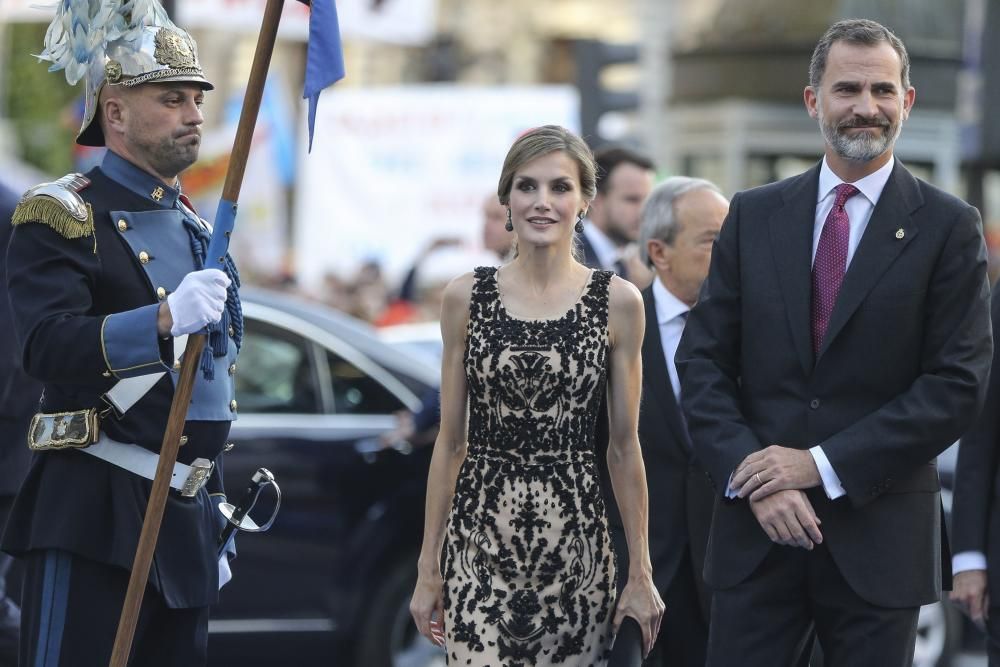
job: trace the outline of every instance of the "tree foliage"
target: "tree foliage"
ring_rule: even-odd
[[[46,24],[24,23],[13,23],[2,28],[6,31],[4,65],[6,69],[3,93],[3,109],[11,124],[20,148],[20,158],[51,175],[60,175],[72,170],[72,149],[78,125],[78,114],[73,110],[77,100],[84,93],[83,82],[74,87],[69,86],[61,72],[48,72],[47,63],[39,62],[32,54],[41,53]]]

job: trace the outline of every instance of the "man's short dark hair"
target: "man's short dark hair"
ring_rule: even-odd
[[[596,150],[594,156],[597,167],[597,177],[596,186],[598,195],[607,192],[608,182],[608,177],[620,164],[632,164],[642,169],[655,171],[655,166],[651,159],[637,152],[627,148],[618,146],[614,146]]]
[[[877,22],[866,19],[846,19],[833,24],[818,42],[812,55],[809,71],[809,85],[818,90],[825,70],[830,49],[836,41],[856,45],[874,47],[884,42],[889,44],[897,53],[901,62],[901,79],[904,90],[910,87],[909,75],[910,61],[904,44],[892,31]]]

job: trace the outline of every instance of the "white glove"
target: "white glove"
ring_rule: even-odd
[[[232,579],[232,572],[229,563],[229,558],[228,553],[224,553],[219,558],[218,565],[219,563],[219,582],[218,586],[220,590],[227,583]]]
[[[228,287],[231,281],[223,271],[212,268],[189,273],[183,279],[177,289],[166,298],[173,322],[170,333],[174,337],[199,332],[209,324],[220,320],[225,307]]]

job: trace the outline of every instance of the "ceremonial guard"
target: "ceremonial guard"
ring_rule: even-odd
[[[172,24],[156,2],[118,7],[108,3],[81,3],[93,16],[74,16],[67,1],[50,28],[42,57],[65,71],[69,83],[86,80],[86,114],[77,143],[109,148],[101,165],[86,174],[74,174],[29,189],[16,208],[6,265],[12,312],[23,368],[45,386],[38,413],[31,422],[27,444],[36,454],[14,505],[2,543],[3,550],[26,562],[20,655],[21,664],[46,667],[108,664],[168,416],[186,335],[208,330],[139,621],[129,664],[142,667],[206,665],[208,608],[229,576],[228,555],[217,558],[217,540],[226,521],[217,507],[223,494],[221,457],[236,410],[233,377],[242,331],[237,272],[227,257],[225,271],[203,268],[210,232],[181,191],[177,176],[198,158],[203,92],[212,89],[200,66],[193,38]]]

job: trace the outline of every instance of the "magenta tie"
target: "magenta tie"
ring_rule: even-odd
[[[851,184],[840,184],[835,188],[836,196],[834,205],[827,217],[820,235],[812,271],[812,338],[814,354],[818,354],[828,326],[831,314],[845,274],[850,233],[850,222],[843,204],[860,191]]]

